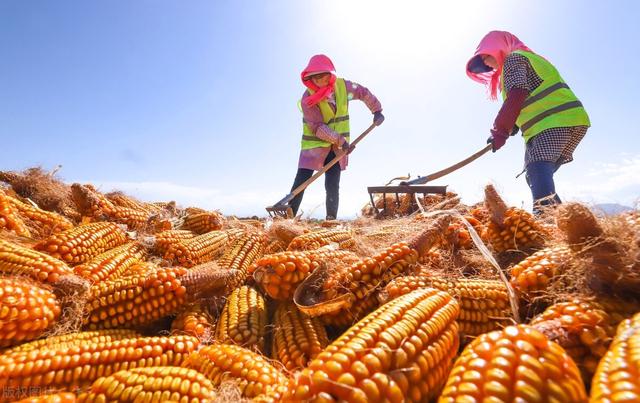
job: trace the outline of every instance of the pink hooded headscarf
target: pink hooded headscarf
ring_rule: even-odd
[[[514,35],[506,31],[491,31],[481,40],[472,58],[468,61],[466,69],[467,75],[472,79],[488,86],[489,90],[490,98],[496,100],[498,92],[502,90],[500,79],[505,58],[512,52],[516,50],[522,50],[532,52],[529,48]],[[495,58],[498,64],[498,70],[488,69],[490,71],[472,71],[471,66],[482,62],[481,55],[489,55]]]
[[[333,92],[336,79],[334,66],[331,60],[325,55],[320,54],[312,56],[307,66],[301,74],[301,78],[304,85],[308,88],[314,91],[314,93],[303,100],[309,106],[315,105],[330,96]],[[310,75],[327,72],[331,73],[330,83],[326,87],[320,88],[314,84],[312,80],[308,79]]]

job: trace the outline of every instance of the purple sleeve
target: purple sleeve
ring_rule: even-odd
[[[303,115],[303,119],[313,133],[320,139],[333,144],[340,145],[344,141],[343,137],[323,123],[323,118],[318,105],[309,106],[303,101],[308,95],[306,90],[302,98],[301,104]]]
[[[506,98],[494,121],[494,130],[506,138],[512,131],[519,115],[523,107],[524,102],[529,95],[529,91],[519,88],[512,88],[507,94]]]
[[[346,88],[348,94],[349,100],[353,99],[360,100],[365,103],[365,104],[372,113],[382,111],[382,106],[378,99],[365,87],[361,85],[351,81],[345,80]]]

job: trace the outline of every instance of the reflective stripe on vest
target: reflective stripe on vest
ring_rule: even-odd
[[[516,123],[521,129],[526,142],[541,132],[550,128],[580,126],[590,126],[589,118],[581,103],[559,74],[555,67],[545,59],[531,52],[517,50],[515,52],[527,58],[537,75],[542,79],[542,83],[528,96],[518,117]],[[502,96],[506,100],[506,92],[503,84]],[[501,77],[503,83],[505,77]]]
[[[345,81],[341,77],[335,81],[334,94],[336,105],[335,113],[329,104],[326,99],[318,104],[323,118],[323,122],[333,130],[345,138],[349,143],[350,139],[350,133],[348,109],[348,100]],[[303,133],[301,142],[301,146],[303,150],[322,147],[331,147],[331,143],[319,139],[311,130],[303,118]],[[307,91],[313,93],[312,89]]]

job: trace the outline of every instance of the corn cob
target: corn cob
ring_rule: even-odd
[[[480,336],[467,346],[455,363],[441,396],[438,402],[479,401],[512,402],[586,402],[586,393],[579,372],[574,362],[559,345],[548,340],[543,334],[528,326],[521,325],[508,327],[499,331],[494,331]]]
[[[199,303],[195,303],[187,306],[180,312],[172,322],[171,328],[172,332],[191,335],[196,337],[202,341],[210,340],[212,337],[215,325],[215,321],[211,314],[205,305]]]
[[[176,313],[179,307],[185,302],[187,289],[181,284],[179,278],[186,273],[186,269],[178,267],[161,268],[139,275],[132,275],[115,280],[102,282],[93,286],[90,291],[86,301],[84,323],[90,329],[113,328],[125,325],[144,325],[162,317]]]
[[[125,231],[116,224],[107,222],[99,222],[80,226],[51,236],[35,245],[34,249],[47,253],[56,258],[74,265],[87,262],[110,249],[121,245],[127,242],[127,235]]]
[[[13,275],[25,275],[42,282],[53,284],[57,283],[62,276],[73,275],[72,269],[64,262],[46,254],[14,244],[0,239],[0,272]]]
[[[265,256],[257,260],[249,269],[249,273],[254,279],[269,296],[278,300],[290,300],[297,286],[323,262],[334,261],[343,264],[356,263],[360,259],[353,253],[348,251],[325,249],[321,249],[306,251],[289,251]]]
[[[185,218],[184,222],[180,228],[184,230],[188,230],[198,234],[204,234],[208,232],[222,229],[224,222],[224,217],[219,212],[206,212],[204,213],[190,214]]]
[[[636,255],[640,239],[628,240],[618,234],[608,234],[600,224],[598,220],[588,208],[577,203],[566,203],[559,208],[557,219],[558,228],[564,233],[570,248],[579,255],[588,268],[587,273],[590,287],[598,291],[615,292],[625,292],[637,294],[640,290],[640,255]]]
[[[207,213],[207,211],[201,208],[197,207],[188,207],[184,209],[184,213],[188,215],[202,214]],[[164,203],[160,203],[161,206]],[[153,204],[157,204],[159,203],[155,203]]]
[[[323,351],[290,382],[289,392],[285,397],[285,401],[326,401],[375,402],[428,401],[436,396],[444,383],[458,347],[457,326],[455,319],[458,313],[458,304],[448,293],[430,289],[420,289],[400,297],[382,306],[352,327]]]
[[[190,267],[210,261],[220,254],[226,245],[229,239],[229,235],[223,231],[212,231],[205,234],[194,237],[183,242],[175,243],[169,246],[163,257],[166,259],[185,267]]]
[[[134,230],[143,228],[148,222],[150,215],[148,212],[124,207],[115,206],[114,210],[110,212],[107,216],[109,221],[113,221],[117,223],[125,224],[129,229]]]
[[[461,278],[448,281],[422,276],[406,276],[394,279],[378,295],[380,302],[384,303],[419,288],[433,288],[447,292],[455,298],[460,306],[460,313],[457,319],[460,333],[469,336],[475,336],[504,327],[510,320],[511,316],[510,303],[505,285],[499,280],[489,280]]]
[[[149,239],[152,245],[152,249],[154,253],[160,256],[164,255],[172,245],[194,238],[197,235],[192,232],[185,230],[165,230],[167,231],[162,231],[154,235],[155,236]]]
[[[511,268],[511,285],[524,296],[531,297],[546,290],[550,283],[565,271],[572,258],[571,250],[564,246],[554,246],[539,251],[528,257]]]
[[[87,185],[72,184],[72,192],[74,200],[82,212],[87,216],[102,220],[108,220],[127,225],[128,229],[138,229],[145,225],[150,215],[148,211],[133,208],[117,206],[106,197],[91,186]]]
[[[596,301],[582,298],[566,302],[557,303],[549,307],[530,322],[532,326],[563,347],[576,363],[581,371],[585,380],[591,379],[600,360],[605,354],[620,322],[630,316],[640,308],[636,302],[623,300],[615,301],[605,298],[600,298]]]
[[[495,189],[492,185],[488,185],[485,189],[485,204],[491,213],[491,219],[487,228],[487,236],[495,251],[499,253],[511,250],[527,250],[543,247],[547,233],[531,214],[521,209],[512,207],[508,208]]]
[[[636,314],[630,319],[623,321],[619,326],[610,347],[598,365],[591,387],[590,402],[597,403],[630,402],[636,402],[640,400],[640,360],[638,356],[640,349],[640,314]]]
[[[160,212],[161,208],[152,204],[139,201],[135,199],[120,192],[112,192],[105,195],[107,199],[115,205],[115,206],[128,208],[145,212],[150,215],[151,214],[155,214]]]
[[[413,269],[419,257],[425,255],[432,246],[437,243],[443,230],[448,227],[451,216],[440,216],[428,227],[408,242],[397,242],[376,255],[351,265],[338,266],[335,270],[322,268],[318,269],[300,285],[296,291],[295,303],[300,307],[304,307],[304,311],[312,316],[323,315],[323,319],[326,324],[340,326],[351,325],[377,307],[378,303],[375,293],[376,289],[384,287],[390,280]]]
[[[251,398],[268,395],[277,400],[281,398],[287,387],[287,377],[268,362],[264,356],[239,346],[224,344],[212,344],[193,353],[188,357],[183,365],[184,367],[194,369],[206,375],[213,383],[216,388],[225,381],[235,382],[240,390],[243,397]]]
[[[0,187],[0,229],[5,228],[14,232],[20,236],[30,237],[31,233],[24,222],[20,217],[18,213],[11,204],[8,197]]]
[[[49,329],[59,317],[61,312],[61,306],[53,293],[49,290],[25,280],[17,278],[0,278],[0,346],[8,346],[35,339],[42,335],[45,331]]]
[[[274,326],[272,340],[272,357],[279,360],[287,370],[292,371],[301,369],[307,366],[308,362],[316,357],[329,343],[326,331],[324,327],[318,318],[312,318],[299,311],[297,307],[291,303],[281,303],[276,309],[273,322]]]
[[[410,247],[407,242],[401,242],[391,246],[384,251],[372,257],[350,266],[339,268],[339,275],[331,277],[323,283],[322,288],[326,300],[335,299],[345,288],[350,293],[347,305],[339,311],[324,316],[325,323],[340,326],[348,325],[360,319],[378,305],[373,293],[377,287],[382,287],[390,280],[411,268],[418,261],[418,252]]]
[[[247,272],[252,263],[257,259],[261,257],[266,245],[266,238],[264,234],[260,232],[245,232],[233,241],[230,246],[218,261],[218,265],[223,268],[227,268],[236,272],[232,279],[228,282],[227,294],[234,290],[245,282],[247,277]]]
[[[91,281],[95,283],[107,279],[115,279],[121,275],[134,264],[141,262],[145,255],[145,250],[139,243],[131,242],[109,250],[97,256],[89,262],[74,267],[73,270],[76,275]]]
[[[209,402],[215,401],[214,384],[201,373],[193,369],[169,366],[158,366],[123,370],[106,377],[99,378],[95,381],[87,393],[81,394],[78,398],[79,403],[126,402]]]
[[[18,403],[75,403],[77,400],[75,394],[70,392],[61,392],[59,393],[43,395],[35,397],[26,398],[17,402]],[[11,397],[17,397],[16,395]]]
[[[36,340],[18,345],[9,349],[2,350],[0,354],[9,354],[23,352],[27,352],[42,349],[56,349],[61,350],[73,345],[97,343],[104,343],[110,341],[139,337],[142,336],[133,330],[125,329],[110,329],[106,330],[79,332],[56,336],[50,336],[42,339]]]
[[[26,388],[37,391],[44,388],[72,390],[89,386],[92,382],[101,377],[110,375],[120,370],[154,366],[180,366],[190,353],[198,347],[198,340],[190,336],[172,336],[170,337],[144,337],[118,340],[101,343],[81,343],[61,350],[44,348],[27,352],[0,355],[0,388]]]
[[[351,231],[339,229],[330,229],[326,230],[322,230],[299,235],[292,240],[287,249],[290,251],[295,250],[313,250],[332,243],[337,243],[341,249],[347,249],[352,247],[355,245],[355,241],[352,235]]]
[[[195,298],[222,297],[229,294],[229,286],[238,276],[238,270],[219,267],[216,262],[208,262],[194,267],[188,270],[180,279],[182,285],[189,290],[189,295]]]
[[[267,320],[267,312],[264,299],[260,293],[254,289],[248,286],[242,286],[231,293],[219,317],[216,329],[216,340],[225,343],[230,342],[251,349],[257,349],[261,351],[265,351],[265,339]]]
[[[57,213],[43,210],[28,203],[23,202],[14,197],[6,196],[12,206],[19,215],[28,220],[28,223],[34,223],[36,231],[40,237],[46,237],[54,233],[59,232],[73,228],[73,223],[63,216]]]

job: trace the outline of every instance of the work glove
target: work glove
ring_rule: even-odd
[[[385,118],[381,111],[378,111],[374,113],[373,118],[373,122],[376,126],[380,126],[383,122],[385,119]]]
[[[487,139],[487,144],[491,144],[492,146],[492,152],[495,152],[494,153],[501,148],[505,144],[507,139],[508,139],[509,135],[500,132],[494,129],[491,129],[490,132],[491,132],[491,136]]]

